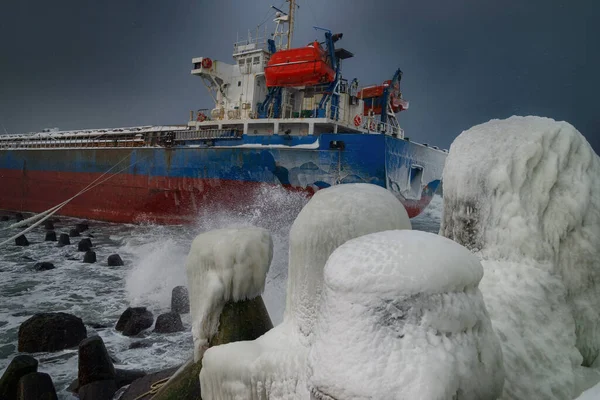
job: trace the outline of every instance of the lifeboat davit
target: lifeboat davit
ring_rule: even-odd
[[[392,83],[389,79],[381,85],[377,85],[365,87],[360,90],[357,97],[363,99],[364,103],[364,114],[367,115],[371,112],[376,115],[381,115],[382,111],[382,99],[385,89],[389,87]],[[399,87],[399,83],[396,83],[390,92],[390,101],[392,105],[392,109],[394,113],[397,113],[407,109],[409,103],[403,99],[402,99]]]
[[[335,72],[327,61],[327,54],[317,41],[305,47],[278,51],[272,55],[265,69],[265,74],[267,87],[287,87],[310,86],[333,82],[335,78]]]

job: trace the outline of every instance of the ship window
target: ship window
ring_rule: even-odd
[[[242,86],[241,85],[241,81],[238,81],[238,87]]]
[[[240,59],[238,62],[240,67],[244,65],[245,65],[245,59]]]
[[[253,60],[253,64],[258,65],[260,62],[260,57],[254,57]]]

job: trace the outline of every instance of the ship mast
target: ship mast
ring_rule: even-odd
[[[288,24],[289,22],[288,30],[287,39],[287,49],[291,49],[293,35],[294,23],[294,18],[296,5],[296,1],[294,0],[288,0],[290,5],[289,6],[289,19]]]

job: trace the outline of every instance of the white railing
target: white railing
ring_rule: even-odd
[[[257,28],[255,32],[249,30],[247,39],[240,39],[239,36],[234,44],[234,54],[240,52],[253,50],[260,49],[267,49],[267,41],[269,37],[266,25],[263,33]]]
[[[208,130],[179,131],[175,133],[175,141],[205,140],[218,139],[241,139],[242,132],[237,130],[231,129],[206,129]]]

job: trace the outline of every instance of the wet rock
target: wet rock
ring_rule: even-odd
[[[85,223],[80,223],[76,224],[75,229],[80,233],[88,230],[89,228],[89,227],[88,223],[87,223],[83,222]]]
[[[54,230],[54,224],[51,220],[47,220],[45,221],[44,222],[44,228],[47,230]]]
[[[48,231],[50,232],[46,232],[44,241],[57,241],[56,233],[53,231]]]
[[[90,250],[87,250],[85,254],[83,260],[84,263],[95,263],[97,259],[96,257],[96,253],[94,251]]]
[[[16,213],[15,216],[16,221],[19,222],[24,220],[24,217],[22,213]]]
[[[80,386],[84,386],[90,383],[103,380],[112,380],[116,379],[116,372],[110,357],[102,339],[98,336],[94,336],[80,341],[78,352],[79,357],[78,362],[78,381]]]
[[[174,312],[167,312],[169,313],[162,314],[158,316],[156,322],[154,332],[159,333],[170,333],[183,331],[185,329],[178,313]]]
[[[123,312],[116,325],[115,329],[122,332],[126,336],[133,336],[138,334],[142,331],[152,326],[153,322],[153,314],[144,307],[130,307]]]
[[[116,380],[117,388],[120,388],[124,386],[129,385],[135,381],[147,375],[146,372],[139,370],[132,370],[116,369]]]
[[[20,246],[29,246],[29,242],[25,236],[26,235],[21,235],[15,239],[15,245]]]
[[[70,314],[60,312],[58,313],[38,313],[22,323],[19,329],[18,336],[18,351],[31,353],[40,352],[53,352],[77,346],[87,335],[86,329],[81,319]]]
[[[78,251],[82,252],[86,252],[88,251],[92,248],[92,244],[91,239],[87,238],[83,238],[85,239],[81,239],[78,244]]]
[[[55,388],[51,378],[48,374],[39,372],[33,372],[22,377],[19,382],[17,400],[56,400],[57,396]]]
[[[31,373],[37,372],[38,362],[35,358],[27,355],[18,355],[11,361],[6,370],[0,379],[0,399],[16,399],[17,396],[19,380],[24,376]]]
[[[4,216],[0,216],[0,221],[6,222],[4,221],[9,221],[10,218],[8,216],[2,215]]]
[[[146,340],[142,340],[140,341],[133,342],[129,345],[129,349],[133,349],[148,348],[152,346],[154,342]]]
[[[81,386],[78,390],[78,396],[80,400],[108,400],[112,399],[117,389],[116,380],[103,380],[101,381],[97,381]]]
[[[171,307],[171,311],[181,314],[190,313],[189,296],[188,289],[184,286],[177,286],[172,290]]]
[[[129,385],[136,380],[146,376],[146,372],[138,370],[133,370],[115,369],[116,375],[114,379],[117,389],[119,389],[125,386]],[[66,390],[72,393],[77,394],[79,390],[79,380],[75,378]]]
[[[123,260],[121,258],[118,254],[113,254],[108,257],[107,262],[108,266],[123,266],[124,264]]]
[[[38,262],[40,263],[36,263],[33,268],[37,271],[45,271],[53,269],[55,269],[55,267],[52,263],[48,262]]]
[[[80,232],[76,229],[71,229],[69,232],[69,236],[72,237],[80,237]]]
[[[136,399],[143,394],[149,391],[151,386],[152,385],[157,382],[170,377],[180,368],[179,366],[160,371],[155,373],[149,374],[143,377],[132,382],[123,395],[119,400],[132,400]],[[146,397],[141,398],[144,400],[148,399]],[[195,398],[200,398],[199,396]]]
[[[70,240],[69,235],[63,233],[59,235],[58,245],[62,247],[63,246],[72,244],[70,242]]]
[[[113,325],[101,323],[95,322],[86,322],[85,325],[87,325],[96,330],[105,329],[109,328]]]

